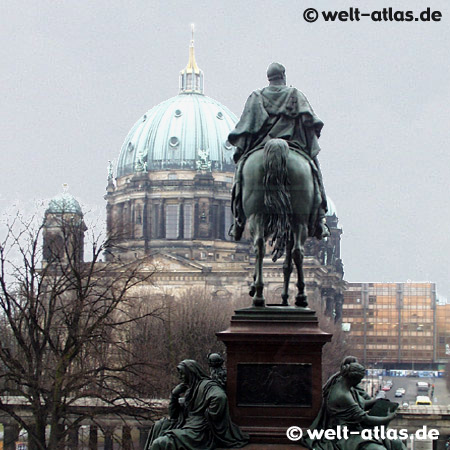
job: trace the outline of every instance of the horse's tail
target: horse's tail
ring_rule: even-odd
[[[286,141],[282,139],[271,139],[265,144],[263,161],[264,171],[264,177],[263,181],[264,189],[264,202],[266,211],[265,218],[265,234],[272,237],[272,243],[275,242],[274,257],[276,259],[282,255],[289,230],[289,218],[292,213],[292,209],[290,196],[288,185],[287,161],[289,153],[289,147]]]

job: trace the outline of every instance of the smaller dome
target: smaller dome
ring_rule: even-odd
[[[83,215],[81,207],[78,201],[70,194],[66,192],[63,192],[50,200],[46,213],[57,214],[61,214],[70,213],[74,214]]]

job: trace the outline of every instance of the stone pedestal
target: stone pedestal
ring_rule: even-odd
[[[15,450],[16,448],[16,441],[18,440],[19,434],[19,426],[15,424],[5,423],[3,423],[3,447],[1,447],[5,450]]]
[[[235,311],[229,329],[217,334],[218,338],[225,343],[227,350],[227,392],[231,416],[242,429],[250,434],[252,442],[270,444],[280,443],[289,444],[286,434],[287,429],[292,426],[308,427],[318,413],[321,403],[322,378],[321,373],[322,346],[331,339],[331,335],[320,330],[315,312],[307,308],[287,307],[270,305],[266,307],[254,307]]]

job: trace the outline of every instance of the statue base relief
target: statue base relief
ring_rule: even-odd
[[[225,331],[217,333],[218,338],[227,346],[227,392],[231,417],[251,438],[251,443],[272,444],[292,444],[298,448],[298,443],[289,441],[286,435],[288,428],[295,426],[305,429],[311,424],[320,409],[322,398],[322,366],[321,362],[323,345],[331,340],[332,335],[320,330],[315,312],[308,308],[269,305],[265,307],[253,307],[237,310],[231,320],[230,327]]]

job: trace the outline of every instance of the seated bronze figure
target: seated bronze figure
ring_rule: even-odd
[[[172,390],[169,406],[169,418],[164,418],[156,422],[150,432],[144,450],[212,450],[218,447],[237,448],[245,446],[249,439],[236,425],[232,423],[229,414],[227,398],[223,388],[208,376],[195,360],[184,360],[177,367],[181,383]]]
[[[362,430],[372,429],[376,426],[388,425],[396,414],[394,410],[388,410],[385,416],[373,416],[368,413],[377,400],[372,398],[358,386],[365,374],[365,368],[352,357],[348,357],[343,361],[340,371],[332,376],[323,387],[323,403],[320,411],[309,430],[320,430],[335,429],[346,426],[349,432],[348,437],[342,437],[331,440],[323,437],[319,439],[303,438],[302,444],[309,449],[314,450],[407,450],[402,441],[376,438],[374,432],[369,440]]]

